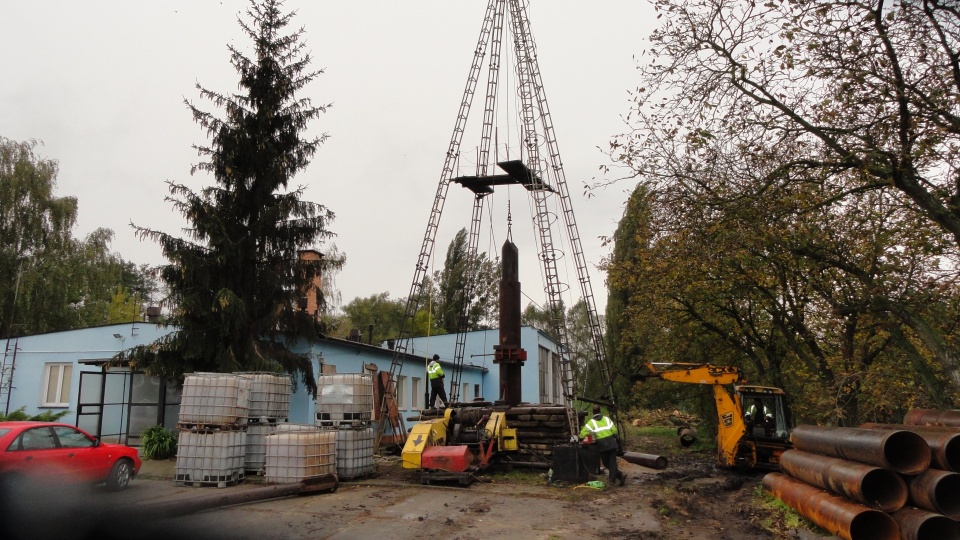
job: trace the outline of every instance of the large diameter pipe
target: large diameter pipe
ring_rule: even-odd
[[[960,410],[913,409],[905,415],[903,423],[913,425],[924,425],[947,426],[960,428]]]
[[[924,426],[891,424],[865,423],[859,427],[866,429],[907,430],[918,434],[926,441],[931,450],[931,467],[960,473],[960,429],[940,426]]]
[[[692,445],[696,441],[697,437],[696,431],[689,427],[682,427],[678,429],[678,434],[680,438],[680,442],[683,447],[688,447]]]
[[[881,511],[872,509],[839,496],[833,495],[780,473],[768,473],[762,480],[763,488],[802,515],[830,533],[847,540],[900,540],[898,525],[889,515]]]
[[[920,509],[907,507],[890,515],[899,526],[902,540],[960,540],[960,525],[955,521],[950,519],[943,515]]]
[[[662,456],[628,451],[621,456],[627,462],[655,469],[665,469],[668,465],[668,461],[666,457]]]
[[[931,469],[908,480],[908,490],[911,502],[916,506],[924,509],[940,513],[955,520],[960,519],[960,474],[936,469]]]
[[[781,454],[780,467],[783,472],[793,478],[824,489],[885,512],[893,512],[901,508],[906,504],[908,497],[906,482],[894,471],[871,465],[791,449]]]
[[[796,449],[818,454],[875,465],[908,475],[916,475],[927,469],[931,462],[931,451],[929,446],[920,435],[909,431],[892,431],[839,427],[828,427],[803,425],[795,427],[791,434],[791,441]]]

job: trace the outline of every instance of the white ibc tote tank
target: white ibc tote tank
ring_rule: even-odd
[[[249,416],[253,418],[258,417],[265,417],[273,419],[284,419],[289,418],[291,390],[291,380],[289,376],[265,372],[239,372],[236,374],[250,379],[251,383],[249,402]]]
[[[349,479],[372,473],[375,469],[374,458],[374,430],[371,426],[361,428],[341,428],[336,430],[337,450],[337,473],[339,478]]]
[[[250,379],[234,374],[212,373],[193,373],[186,375],[183,386],[178,421],[183,424],[224,425],[237,424],[245,424],[249,415],[249,394],[251,386]]]
[[[267,484],[295,483],[308,478],[336,473],[336,433],[314,430],[316,431],[287,431],[267,436],[265,473]]]
[[[175,483],[192,485],[215,485],[219,487],[225,487],[244,479],[244,461],[247,433],[243,431],[179,431],[175,469]]]
[[[316,420],[317,425],[327,426],[353,422],[369,422],[372,416],[373,402],[373,377],[369,374],[328,374],[318,377]]]

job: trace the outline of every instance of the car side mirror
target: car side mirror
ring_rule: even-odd
[[[95,448],[100,446],[101,442],[99,438],[95,438],[94,440],[93,447]]]

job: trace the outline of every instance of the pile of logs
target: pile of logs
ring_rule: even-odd
[[[636,418],[634,418],[628,421],[635,427],[681,426],[689,426],[699,424],[700,420],[698,416],[691,414],[684,413],[678,410],[655,409],[644,411]]]
[[[559,405],[533,405],[527,406],[522,405],[512,407],[506,410],[507,425],[517,429],[517,435],[519,450],[515,459],[520,462],[551,464],[552,450],[555,444],[569,442],[571,434],[565,408]],[[585,413],[579,413],[579,419],[578,424],[582,425],[585,418]]]
[[[837,428],[799,425],[790,435],[794,447],[781,456],[781,472],[764,476],[763,485],[766,490],[824,529],[848,540],[871,539],[960,539],[960,438],[960,411],[935,411],[918,409],[908,412],[902,424],[865,424],[858,428]]]

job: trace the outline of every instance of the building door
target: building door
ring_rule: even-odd
[[[81,372],[76,425],[105,442],[117,442],[139,447],[141,433],[147,428],[159,424],[169,428],[171,424],[175,425],[179,406],[179,393],[176,388],[169,388],[163,381],[140,372],[114,368],[108,371],[94,372]]]

